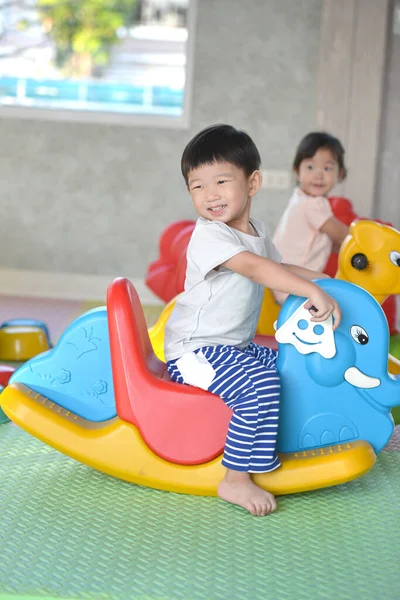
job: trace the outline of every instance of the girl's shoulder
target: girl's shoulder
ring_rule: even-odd
[[[306,210],[319,211],[332,211],[331,206],[329,200],[326,196],[311,196],[304,193],[300,188],[296,188],[296,189],[291,199],[291,203],[302,207]]]

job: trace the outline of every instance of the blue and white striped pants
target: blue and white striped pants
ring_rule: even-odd
[[[276,444],[278,429],[280,382],[276,366],[277,351],[251,343],[244,351],[232,346],[207,346],[188,354],[181,358],[167,363],[168,372],[173,381],[197,386],[221,397],[233,413],[229,426],[222,463],[226,468],[253,473],[261,473],[271,471],[279,467],[280,463],[276,451]]]

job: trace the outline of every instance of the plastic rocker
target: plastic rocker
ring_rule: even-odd
[[[231,412],[219,398],[197,389],[171,382],[165,370],[165,365],[156,358],[152,349],[139,299],[131,283],[119,278],[110,287],[108,293],[108,328],[105,308],[96,309],[79,318],[66,330],[53,350],[30,361],[18,370],[0,397],[2,408],[13,421],[30,433],[62,452],[96,469],[125,480],[159,489],[191,494],[214,495],[224,472],[220,460]],[[280,428],[278,444],[282,467],[271,473],[254,477],[258,483],[275,494],[285,494],[320,488],[345,482],[361,476],[373,466],[377,454],[390,438],[393,428],[390,408],[400,403],[400,382],[387,374],[388,327],[382,309],[367,292],[346,282],[324,279],[320,284],[339,301],[343,311],[343,322],[334,334],[330,322],[316,327],[302,311],[303,299],[289,297],[280,313],[277,334],[280,350],[278,365],[282,380]]]

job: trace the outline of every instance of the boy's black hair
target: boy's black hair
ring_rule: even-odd
[[[319,149],[324,148],[329,149],[337,161],[343,180],[347,173],[344,161],[344,157],[345,151],[339,139],[325,132],[311,132],[302,139],[297,149],[293,164],[293,169],[298,171],[301,163],[304,159],[312,158]]]
[[[224,124],[218,124],[207,127],[194,136],[187,145],[184,150],[181,161],[181,170],[187,186],[188,184],[188,172],[204,164],[211,164],[217,162],[224,162],[231,163],[245,172],[246,176],[250,176],[254,171],[259,169],[261,164],[261,160],[259,152],[251,137],[244,131],[238,130],[232,126]]]

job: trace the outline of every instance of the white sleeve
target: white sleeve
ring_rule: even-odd
[[[212,222],[195,229],[187,249],[187,261],[192,263],[202,276],[205,278],[209,272],[234,256],[244,251],[249,251],[240,241],[230,229],[222,223],[216,222]]]
[[[276,262],[281,263],[282,261],[282,257],[280,253],[276,247],[263,222],[262,221],[254,220],[257,226],[261,233],[265,236],[266,240],[266,257]]]
[[[281,255],[275,246],[271,238],[269,237],[268,236],[267,253],[267,258],[268,258],[276,262],[281,263],[282,261],[282,257]]]

